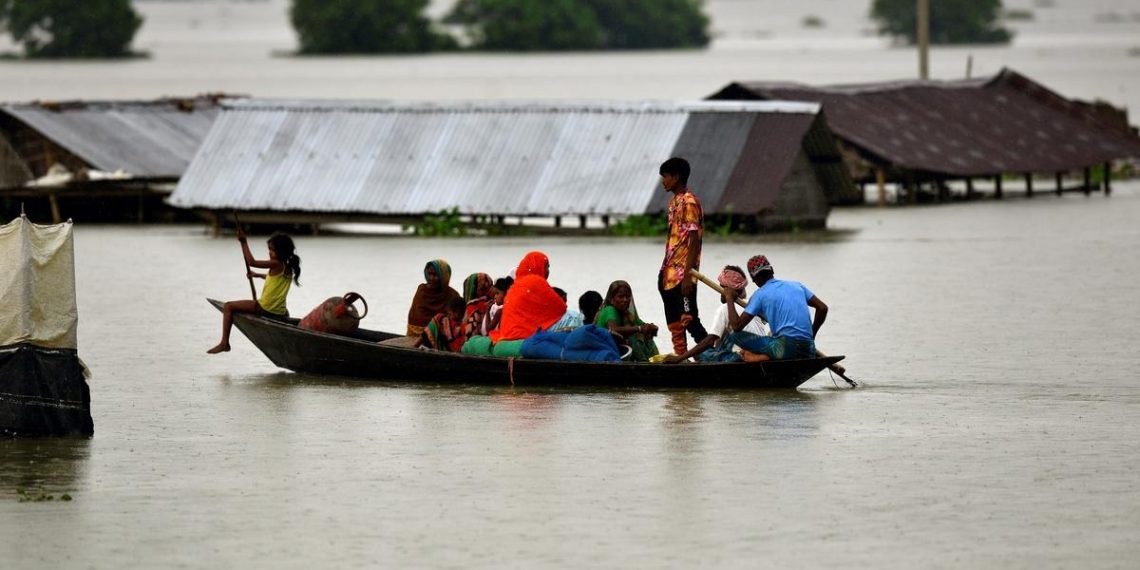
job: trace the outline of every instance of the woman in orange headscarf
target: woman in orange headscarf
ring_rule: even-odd
[[[496,342],[503,340],[515,340],[528,338],[540,329],[545,330],[560,320],[567,310],[566,304],[547,282],[549,271],[549,259],[545,254],[533,250],[525,256],[516,269],[515,282],[508,291],[504,301],[499,329],[491,332],[491,338]]]

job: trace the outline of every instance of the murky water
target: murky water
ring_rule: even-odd
[[[1105,568],[1134,566],[1140,550],[1140,388],[1137,379],[1140,184],[1120,185],[1112,197],[1065,196],[931,207],[836,210],[827,235],[707,242],[705,269],[767,253],[781,276],[802,280],[833,308],[819,342],[828,353],[847,354],[849,371],[866,385],[847,391],[821,375],[796,392],[576,391],[368,383],[280,372],[240,336],[227,356],[207,357],[221,321],[204,297],[241,298],[248,294],[236,242],[210,239],[197,227],[79,227],[76,232],[81,354],[90,366],[96,436],[89,440],[0,441],[0,568],[307,567],[874,567]],[[827,83],[912,77],[915,55],[866,34],[865,0],[711,0],[718,40],[708,52],[319,58],[272,57],[295,47],[281,0],[262,2],[139,2],[148,19],[136,44],[153,58],[115,63],[0,61],[0,100],[149,97],[223,91],[282,97],[427,98],[696,98],[738,79],[780,79]],[[461,276],[476,270],[503,275],[528,249],[541,248],[552,258],[552,281],[574,296],[622,277],[632,283],[639,308],[649,320],[662,320],[653,282],[663,245],[656,239],[425,239],[323,236],[298,238],[305,271],[289,302],[295,313],[351,289],[365,294],[373,308],[368,327],[400,330],[424,260],[444,256]],[[1011,66],[1068,95],[1140,107],[1140,9],[1133,0],[1055,0],[1053,9],[1011,0],[1006,5],[1036,11],[1011,47],[937,48],[931,58],[935,78],[961,77],[972,53],[975,76]],[[17,489],[40,490],[75,500],[18,503]],[[822,31],[799,26],[808,13],[828,22]],[[702,291],[701,310],[711,314],[716,298]]]
[[[240,336],[229,355],[206,357],[219,332],[219,317],[204,297],[241,298],[247,294],[237,243],[184,227],[77,227],[81,354],[95,373],[91,383],[96,434],[90,441],[0,441],[0,561],[10,568],[237,567],[468,567],[472,566],[583,567],[1128,567],[1140,556],[1140,386],[1137,382],[1136,246],[1140,244],[1140,185],[1120,185],[1111,197],[1046,196],[962,205],[836,211],[827,236],[708,242],[703,265],[708,269],[764,251],[782,276],[802,280],[833,308],[819,341],[826,351],[847,354],[849,370],[866,385],[850,391],[819,375],[797,392],[582,391],[385,384],[306,376],[277,370]],[[661,308],[651,286],[663,246],[654,239],[434,239],[301,236],[302,284],[289,299],[298,312],[349,289],[361,291],[373,305],[372,328],[399,329],[423,261],[439,255],[451,261],[458,276],[475,270],[503,274],[527,249],[540,248],[552,257],[552,281],[573,295],[627,278],[647,319],[661,321]],[[41,488],[72,502],[19,503],[16,490]],[[717,300],[702,290],[701,310],[711,312]]]

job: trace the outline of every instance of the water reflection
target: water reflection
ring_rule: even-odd
[[[0,440],[0,495],[14,495],[18,489],[30,491],[42,489],[49,494],[75,491],[86,472],[91,440],[85,437],[67,437],[65,438],[17,439]]]
[[[662,423],[674,446],[684,449],[693,446],[700,438],[700,427],[709,417],[720,423],[726,422],[760,434],[765,439],[794,439],[814,436],[820,425],[820,410],[821,394],[793,391],[679,391],[667,393],[663,409]]]

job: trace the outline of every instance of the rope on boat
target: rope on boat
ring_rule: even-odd
[[[510,356],[508,359],[508,368],[510,383],[512,387],[515,385],[513,374],[513,370],[515,358]]]
[[[858,386],[855,380],[850,378],[843,374],[839,374],[840,377],[848,383],[851,388],[854,388]],[[838,385],[835,379],[835,373],[829,366],[828,369],[829,375],[835,387],[838,388]]]

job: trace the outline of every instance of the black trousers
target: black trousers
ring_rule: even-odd
[[[700,321],[695,286],[691,295],[684,295],[683,287],[679,284],[671,289],[664,289],[664,272],[661,271],[658,278],[658,289],[662,299],[667,323],[672,332],[675,324],[684,323],[684,328],[693,338],[695,342],[701,342],[708,334]]]

